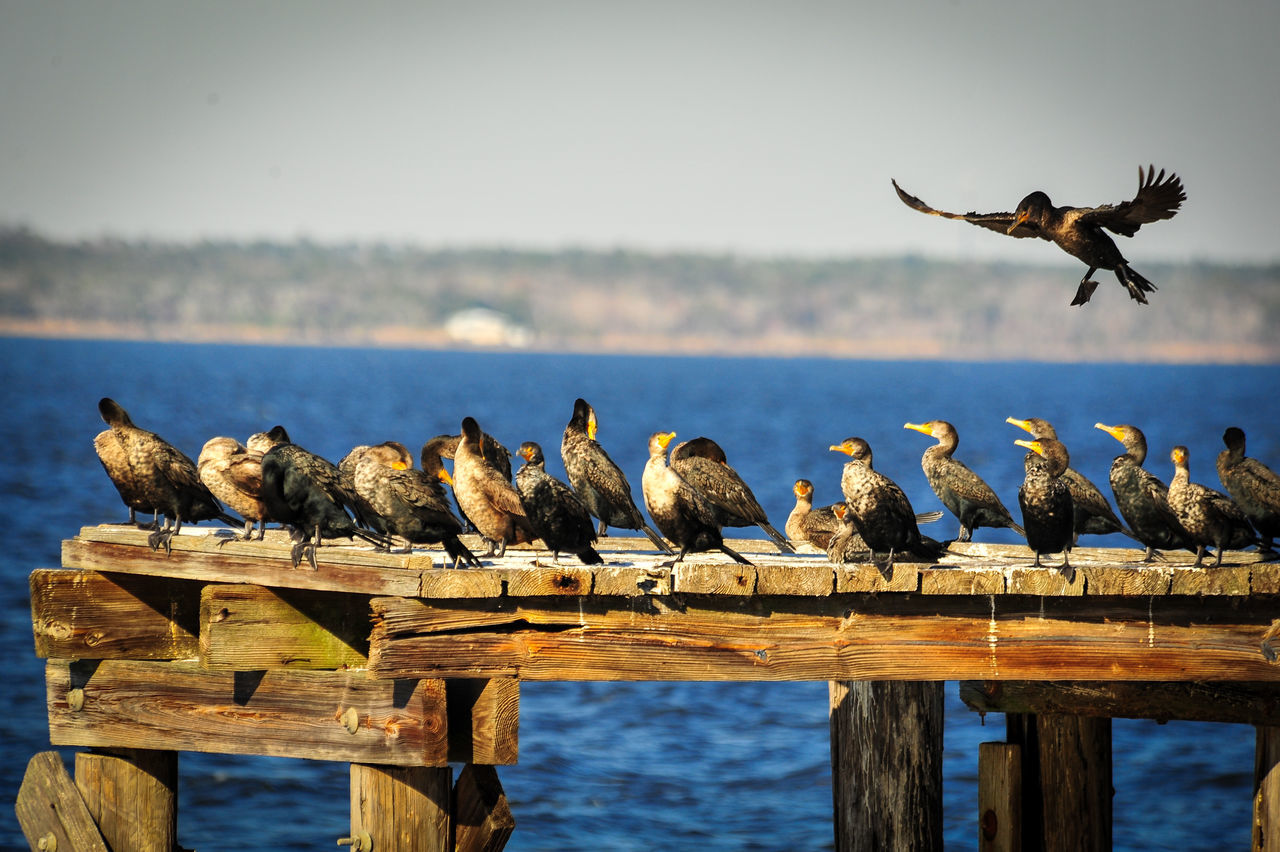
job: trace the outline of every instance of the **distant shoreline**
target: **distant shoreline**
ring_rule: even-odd
[[[372,348],[551,354],[801,358],[910,361],[1009,362],[1029,360],[1002,352],[950,354],[937,341],[905,338],[866,340],[819,338],[812,335],[789,334],[742,341],[695,336],[615,335],[605,341],[570,343],[534,342],[526,346],[479,345],[451,338],[444,330],[388,326],[354,330],[344,335],[311,333],[299,334],[296,330],[247,325],[191,325],[157,329],[146,324],[70,319],[27,319],[0,316],[0,338],[246,345]],[[1178,365],[1232,365],[1269,366],[1277,364],[1272,348],[1230,341],[1207,345],[1202,341],[1193,345],[1171,344],[1135,346],[1132,351],[1108,351],[1105,357],[1080,357],[1081,352],[1040,350],[1036,361],[1048,363],[1140,363]]]

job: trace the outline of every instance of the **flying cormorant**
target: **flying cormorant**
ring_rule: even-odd
[[[1145,224],[1173,217],[1186,197],[1182,183],[1175,173],[1166,177],[1163,168],[1157,176],[1153,165],[1145,172],[1139,166],[1139,188],[1133,200],[1090,208],[1055,207],[1045,192],[1037,191],[1024,197],[1013,213],[950,213],[934,209],[892,182],[899,197],[907,206],[922,213],[961,220],[1018,238],[1037,237],[1054,242],[1063,250],[1086,264],[1088,268],[1070,305],[1084,305],[1099,283],[1089,278],[1097,269],[1112,270],[1136,302],[1147,304],[1145,293],[1155,291],[1155,285],[1131,268],[1105,229],[1131,238]]]

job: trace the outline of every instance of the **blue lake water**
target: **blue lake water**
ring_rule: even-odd
[[[1003,422],[1008,415],[1050,419],[1071,450],[1073,465],[1105,488],[1107,468],[1121,447],[1093,423],[1134,423],[1145,430],[1152,451],[1147,466],[1167,480],[1173,444],[1190,447],[1192,479],[1217,486],[1213,464],[1226,425],[1245,429],[1250,455],[1280,466],[1280,368],[947,363],[455,353],[413,351],[0,340],[0,440],[7,450],[0,468],[0,511],[7,528],[0,642],[8,667],[10,712],[0,717],[0,789],[11,803],[30,755],[48,748],[42,663],[33,656],[27,578],[33,568],[58,566],[60,542],[84,525],[123,520],[127,514],[93,454],[92,437],[103,428],[95,406],[101,396],[115,397],[141,426],[160,433],[194,458],[207,437],[244,436],[280,423],[307,448],[335,459],[357,444],[396,439],[413,448],[471,416],[509,447],[534,439],[548,449],[548,470],[563,477],[557,448],[575,396],[591,400],[600,418],[599,439],[626,470],[638,495],[647,435],[660,429],[717,438],[779,527],[792,505],[791,483],[811,478],[821,502],[838,500],[841,457],[826,447],[852,434],[871,441],[877,467],[903,485],[918,512],[938,507],[918,465],[930,439],[901,427],[907,421],[950,419],[961,434],[959,456],[985,477],[1015,512],[1024,451],[1012,443],[1024,433]],[[826,683],[524,684],[521,696],[520,764],[499,770],[518,823],[509,850],[782,850],[832,847]],[[1115,849],[1211,850],[1248,847],[1254,731],[1245,725],[1115,721]],[[346,765],[294,760],[184,754],[180,764],[179,841],[202,852],[251,848],[286,850],[330,849],[348,827]],[[1003,716],[981,720],[966,710],[949,683],[944,787],[948,849],[975,849],[977,744],[1004,738]],[[22,845],[12,807],[0,808],[0,847]],[[982,529],[977,540],[1013,542],[1012,533]],[[953,518],[929,528],[938,539],[955,536]],[[1084,545],[1123,542],[1086,537]]]

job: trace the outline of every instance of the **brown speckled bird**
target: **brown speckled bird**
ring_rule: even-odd
[[[519,495],[511,481],[506,477],[483,456],[481,446],[483,434],[476,420],[470,416],[462,420],[461,438],[454,457],[453,485],[455,496],[461,509],[490,544],[485,556],[504,556],[508,545],[533,542],[537,537],[526,516]]]
[[[1125,452],[1114,459],[1110,469],[1109,478],[1118,509],[1136,538],[1146,547],[1145,563],[1160,556],[1159,549],[1182,548],[1194,549],[1168,503],[1168,487],[1156,476],[1142,467],[1148,453],[1145,435],[1138,427],[1127,424],[1111,426],[1098,423],[1094,425],[1123,444]]]
[[[767,515],[750,488],[736,471],[728,465],[726,453],[714,440],[706,437],[700,437],[678,444],[670,452],[670,466],[688,483],[703,494],[715,509],[721,526],[740,527],[757,526],[769,536],[781,552],[794,554],[795,550],[782,534],[770,524]]]
[[[934,420],[922,424],[906,423],[903,427],[934,437],[937,443],[925,450],[920,463],[931,488],[946,508],[960,520],[960,526],[957,541],[970,542],[974,530],[980,527],[1005,527],[1025,536],[1023,528],[1017,524],[992,488],[964,463],[953,457],[959,442],[958,434],[951,422]]]
[[[1258,538],[1243,511],[1226,495],[1200,484],[1191,482],[1189,476],[1189,453],[1186,446],[1174,446],[1170,457],[1175,467],[1175,472],[1168,489],[1168,503],[1189,538],[1196,548],[1196,559],[1193,567],[1201,566],[1207,546],[1218,548],[1213,568],[1221,565],[1224,550],[1241,548],[1258,543]]]
[[[260,496],[262,480],[261,464],[262,453],[250,451],[235,438],[220,436],[208,440],[202,448],[197,460],[197,471],[202,482],[215,496],[245,519],[245,525],[241,539],[246,541],[252,539],[255,523],[258,528],[257,540],[263,540],[268,514]]]
[[[517,454],[526,461],[515,475],[515,484],[527,517],[535,533],[553,553],[553,561],[557,560],[561,552],[573,553],[585,564],[603,564],[604,560],[593,546],[598,537],[590,514],[569,486],[547,473],[542,448],[537,442],[529,441],[521,444]]]
[[[667,464],[667,448],[675,433],[670,431],[651,434],[648,444],[649,456],[642,477],[642,493],[649,513],[663,534],[679,547],[679,552],[667,565],[682,561],[687,553],[719,550],[740,564],[752,564],[724,543],[715,510],[711,503]]]
[[[1273,540],[1280,535],[1280,476],[1261,462],[1245,455],[1246,447],[1245,433],[1239,427],[1230,427],[1224,432],[1223,439],[1226,448],[1218,454],[1216,465],[1220,481],[1227,492],[1249,519],[1259,534],[1263,551],[1274,552]]]

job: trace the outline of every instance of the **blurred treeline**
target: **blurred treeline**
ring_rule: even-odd
[[[1160,288],[1145,307],[1131,301],[1109,273],[1098,273],[1102,285],[1084,308],[1067,307],[1084,267],[1069,263],[1046,265],[950,261],[908,257],[807,259],[581,250],[537,251],[502,249],[435,250],[408,246],[252,242],[52,241],[25,229],[0,230],[0,333],[208,340],[435,346],[458,345],[444,330],[448,318],[468,308],[487,307],[530,332],[531,346],[544,350],[660,352],[920,358],[1221,362],[1280,362],[1280,265],[1148,264],[1131,251],[1131,262]]]

